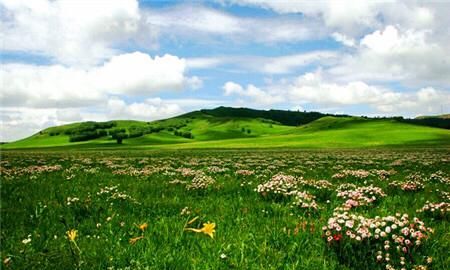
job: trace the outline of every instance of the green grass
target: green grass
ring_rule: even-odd
[[[123,145],[118,145],[111,138],[106,137],[84,142],[70,143],[68,135],[62,135],[65,129],[76,126],[76,124],[51,128],[45,130],[28,138],[1,146],[2,149],[9,149],[55,147],[70,149],[82,149],[91,148],[96,149],[105,147],[121,149],[125,147],[136,148],[152,148],[157,149],[194,148],[356,148],[379,147],[450,147],[450,130],[402,123],[392,120],[380,120],[351,117],[324,117],[305,125],[297,127],[283,125],[269,120],[245,118],[215,117],[198,113],[149,123],[136,121],[117,121],[117,128],[123,128],[128,129],[132,126],[142,126],[155,125],[167,128],[157,133],[148,134],[142,137],[125,139]],[[186,124],[178,131],[189,131],[195,136],[192,140],[173,135],[173,131],[168,131],[169,127],[182,123]],[[59,130],[61,135],[50,137],[49,132]]]
[[[188,150],[184,151],[137,151],[59,152],[3,151],[1,160],[0,255],[3,261],[9,259],[8,265],[2,264],[3,269],[318,269],[322,270],[347,269],[384,269],[365,253],[372,251],[368,246],[347,248],[342,252],[328,245],[322,236],[321,227],[326,224],[334,209],[344,201],[336,196],[336,187],[343,183],[353,183],[359,186],[375,185],[381,187],[387,194],[379,203],[351,211],[370,217],[403,213],[418,217],[436,231],[414,254],[414,260],[419,263],[427,256],[433,257],[432,269],[449,269],[449,220],[415,212],[428,200],[435,202],[443,201],[438,190],[450,192],[449,185],[430,179],[430,175],[439,171],[448,179],[450,175],[449,151],[444,149],[399,150],[374,149],[370,150],[321,150],[257,151],[253,150],[227,151]],[[318,196],[319,211],[307,211],[291,207],[288,200],[275,201],[265,198],[253,190],[259,185],[279,173],[317,180],[326,179],[334,186],[328,190],[300,187]],[[206,190],[187,190],[184,184],[170,184],[175,179],[191,182],[192,177],[182,175],[180,168],[188,168],[212,177],[216,182]],[[372,174],[363,179],[348,176],[341,179],[333,178],[333,174],[358,168],[372,173],[374,169],[395,170],[388,179],[383,180]],[[419,181],[424,183],[425,188],[416,192],[405,192],[389,188],[389,183],[395,180],[402,181],[414,174],[420,175]],[[185,227],[199,228],[206,221],[217,223],[214,240],[203,234],[185,231]],[[78,229],[76,243],[81,252],[64,236],[69,229]],[[254,171],[252,176],[239,176],[235,172],[244,169]],[[117,191],[101,194],[101,189],[117,185]],[[143,232],[136,226],[147,222],[148,228]],[[133,245],[129,243],[130,238],[144,236]],[[186,222],[198,216],[197,220],[188,226]],[[191,213],[180,214],[186,206]],[[42,171],[57,164],[53,171]],[[160,140],[171,140],[169,135]],[[79,199],[69,204],[70,198]],[[31,242],[23,243],[30,236]]]

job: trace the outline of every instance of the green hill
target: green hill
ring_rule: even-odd
[[[441,114],[443,115],[439,115],[425,116],[419,116],[414,119],[422,119],[435,118],[446,119],[450,119],[450,114]]]
[[[346,116],[333,116],[315,113],[280,111],[267,111],[219,107],[218,109],[196,111],[168,119],[150,122],[125,120],[118,120],[106,122],[84,122],[48,128],[30,137],[14,142],[2,145],[0,149],[40,148],[89,149],[164,148],[171,149],[194,148],[269,148],[273,147],[294,148],[350,148],[373,147],[450,147],[450,131],[445,129],[411,124],[393,119],[375,119]],[[122,144],[117,144],[117,133],[124,137]]]

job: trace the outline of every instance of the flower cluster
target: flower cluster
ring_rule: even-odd
[[[100,189],[96,194],[100,196],[106,196],[108,201],[113,200],[124,200],[122,201],[128,200],[134,202],[136,202],[136,200],[129,195],[124,192],[118,190],[118,185],[114,185],[116,186],[106,186]]]
[[[265,197],[270,195],[279,196],[289,196],[291,191],[295,191],[298,184],[297,178],[293,176],[280,173],[275,175],[268,181],[264,183],[257,186],[256,191]]]
[[[77,203],[77,202],[81,200],[77,197],[67,197],[66,202],[67,200],[67,205],[69,205]]]
[[[334,185],[330,182],[326,180],[312,180],[308,179],[310,180],[299,180],[299,184],[306,186],[311,187],[317,190],[331,190],[333,186]]]
[[[370,176],[370,172],[365,170],[360,169],[358,170],[344,170],[339,173],[334,174],[332,177],[333,178],[344,178],[350,176],[361,179],[366,178],[369,176]]]
[[[444,191],[435,190],[439,192],[439,196],[445,201],[450,202],[450,192]]]
[[[360,215],[350,214],[346,211],[335,211],[332,216],[328,221],[327,225],[322,228],[326,240],[330,245],[335,243],[337,247],[345,242],[352,244],[359,245],[363,242],[376,252],[375,260],[379,263],[384,264],[385,269],[397,269],[397,267],[404,269],[413,269],[415,266],[417,247],[421,246],[424,240],[428,238],[429,234],[433,232],[432,228],[427,228],[422,221],[417,218],[410,220],[407,214],[383,217],[367,218]]]
[[[230,169],[223,167],[213,166],[209,166],[207,169],[208,172],[213,173],[223,173],[228,171]]]
[[[392,175],[398,172],[394,171],[396,170],[392,170],[386,171],[388,170],[382,170],[374,169],[370,171],[371,173],[376,175],[382,180],[386,180],[388,178]]]
[[[405,181],[407,182],[394,181],[389,184],[389,186],[395,188],[399,188],[404,191],[416,191],[424,189],[424,185],[420,182],[411,180]]]
[[[126,175],[135,177],[142,176],[147,176],[152,174],[156,172],[155,171],[143,168],[141,169],[136,168],[132,167],[126,167],[128,168],[120,169],[112,171],[113,174],[118,175]]]
[[[234,173],[237,175],[244,176],[249,176],[254,174],[255,172],[252,170],[245,170],[241,169],[243,170],[238,170]]]
[[[442,171],[438,171],[430,175],[430,180],[433,181],[439,182],[443,184],[450,184],[450,177],[446,176]]]
[[[423,207],[420,209],[416,211],[418,212],[422,212],[427,213],[433,215],[439,215],[443,216],[450,212],[450,203],[445,202],[433,203],[427,201]]]
[[[294,197],[293,201],[293,205],[300,208],[305,209],[314,210],[318,210],[319,207],[315,200],[315,196],[304,191],[293,191],[289,194]]]
[[[186,189],[191,190],[203,190],[207,189],[214,184],[215,184],[215,180],[211,177],[202,173],[196,173],[196,174],[192,180],[186,187]]]
[[[371,204],[382,197],[385,197],[386,195],[381,188],[373,186],[372,185],[368,186],[360,187],[352,189],[344,189],[341,185],[338,189],[337,197],[345,199],[344,207],[349,209],[353,207],[363,206]],[[349,188],[353,185],[348,185]]]
[[[190,168],[179,168],[175,171],[182,173],[180,174],[185,177],[190,177],[194,176],[198,174],[198,171],[194,170]]]

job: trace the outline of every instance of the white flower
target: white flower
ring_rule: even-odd
[[[386,234],[387,233],[390,233],[391,231],[391,227],[387,226],[385,229]]]
[[[23,244],[27,244],[31,242],[31,238],[25,238],[27,239],[23,239],[22,242]]]

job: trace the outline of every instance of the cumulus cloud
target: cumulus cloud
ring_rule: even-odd
[[[224,93],[227,96],[235,95],[250,98],[252,102],[262,105],[269,105],[279,103],[285,99],[279,95],[275,95],[269,91],[264,91],[255,86],[250,84],[245,88],[238,84],[230,81],[225,83],[223,87]]]
[[[450,86],[450,56],[447,52],[446,47],[433,42],[429,39],[430,31],[426,30],[417,31],[413,30],[400,31],[397,27],[389,25],[382,29],[366,35],[361,40],[358,49],[354,54],[348,54],[343,56],[337,65],[330,69],[330,73],[343,80],[394,81],[401,81],[407,84],[418,84],[422,86],[430,85],[434,85],[446,87]]]
[[[251,85],[244,89],[241,85],[233,82],[227,82],[223,87],[225,95],[249,98],[250,102],[255,102],[261,104],[276,104],[281,102],[297,106],[301,106],[307,104],[313,104],[325,107],[333,106],[335,108],[342,109],[349,106],[356,105],[371,106],[376,112],[393,115],[404,114],[411,116],[422,114],[438,113],[441,105],[450,106],[450,96],[448,92],[430,87],[422,88],[412,92],[400,92],[385,87],[374,85],[370,85],[361,81],[354,81],[346,83],[341,83],[325,80],[320,73],[315,73],[307,73],[292,80],[283,80],[278,83],[267,85],[261,88]]]
[[[39,109],[17,108],[0,108],[0,115],[1,119],[0,124],[0,140],[2,142],[15,140],[29,136],[47,127],[53,126],[62,123],[57,120],[56,113],[57,109]]]
[[[38,0],[34,1],[12,0],[1,0],[0,5],[2,12],[0,34],[3,50],[28,52],[40,54],[51,57],[56,62],[68,65],[89,66],[100,62],[118,53],[116,48],[118,44],[128,40],[133,40],[138,43],[146,44],[150,47],[156,42],[157,32],[142,23],[142,18],[137,0],[87,1],[72,1],[68,0],[58,1]]]
[[[157,56],[153,58],[147,54],[139,52],[134,52],[113,57],[102,66],[92,69],[89,74],[90,78],[101,91],[109,91],[115,94],[127,93],[130,94],[141,94],[150,93],[161,90],[174,90],[182,88],[185,80],[184,74],[185,68],[185,60],[168,54],[161,57]]]
[[[92,105],[113,94],[136,95],[147,96],[163,90],[178,90],[188,86],[196,88],[201,87],[201,80],[196,77],[190,78],[185,76],[185,60],[171,55],[157,56],[153,58],[146,54],[139,52],[134,52],[113,57],[103,65],[85,69],[65,67],[60,65],[43,66],[20,64],[5,64],[0,71],[3,88],[0,94],[0,102],[5,106],[48,107],[82,107]]]
[[[107,109],[109,118],[116,119],[116,118],[125,119],[142,120],[146,121],[165,118],[169,117],[174,116],[183,112],[182,108],[178,104],[166,102],[159,98],[155,98],[147,99],[142,102],[135,102],[128,104],[124,101],[120,99],[116,98],[110,98],[107,103]]]

